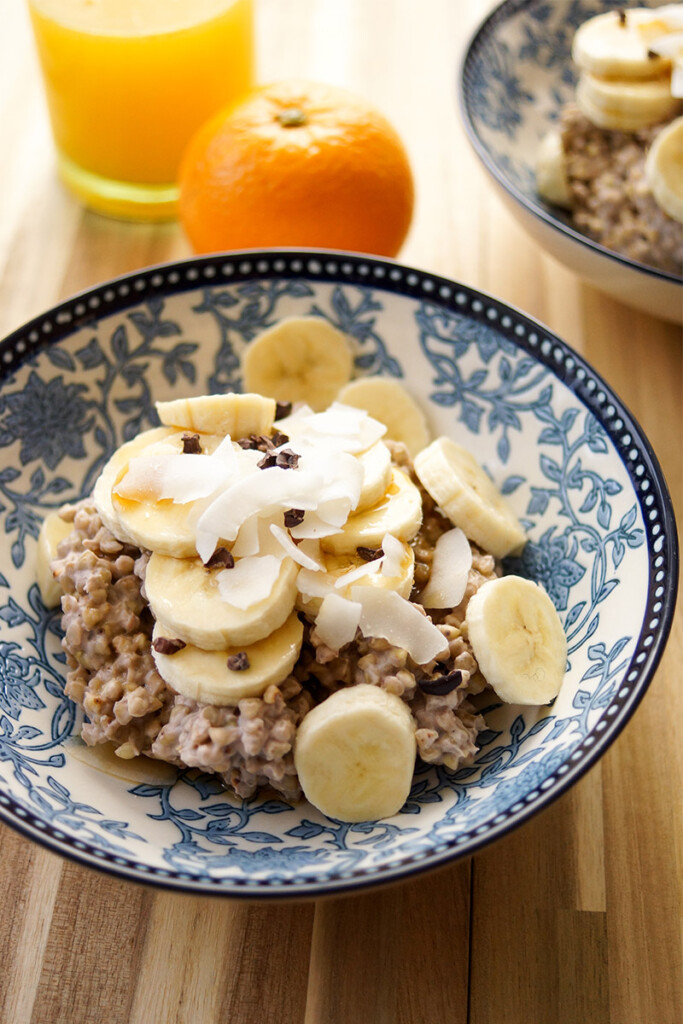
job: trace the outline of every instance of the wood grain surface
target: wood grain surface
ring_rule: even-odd
[[[124,883],[61,859],[0,826],[0,1020],[5,1024],[158,1024],[622,1024],[675,1024],[683,1018],[681,939],[681,788],[683,761],[683,608],[680,604],[670,643],[648,693],[625,731],[588,775],[544,813],[475,858],[406,883],[359,896],[281,905],[192,898]],[[418,207],[401,260],[489,291],[547,323],[592,363],[641,422],[663,466],[680,518],[683,522],[682,420],[683,390],[681,330],[616,304],[541,252],[502,207],[466,141],[458,117],[455,90],[457,64],[469,33],[492,5],[486,0],[257,0],[260,80],[304,75],[348,86],[376,103],[396,125],[409,151],[417,183]],[[85,212],[58,184],[32,40],[23,0],[0,0],[0,336],[67,295],[122,272],[190,253],[178,227],[120,224]]]

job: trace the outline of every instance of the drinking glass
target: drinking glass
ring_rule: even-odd
[[[157,220],[171,219],[176,213],[178,167],[184,147],[194,132],[209,116],[247,92],[253,84],[253,0],[27,0],[43,74],[60,176],[67,186],[91,208],[105,214],[132,219]]]

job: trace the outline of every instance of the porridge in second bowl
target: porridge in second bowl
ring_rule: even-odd
[[[544,138],[537,158],[537,182],[539,193],[550,202],[568,208],[575,226],[595,241],[631,259],[674,274],[683,274],[683,116],[683,3],[657,8],[630,8],[601,14],[584,23],[575,34],[572,55],[580,73],[574,101],[563,106],[558,127]]]

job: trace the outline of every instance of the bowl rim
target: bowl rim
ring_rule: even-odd
[[[583,406],[600,422],[631,479],[647,537],[648,589],[646,612],[624,677],[635,669],[637,673],[617,712],[598,736],[589,732],[561,766],[566,771],[549,775],[553,783],[530,799],[526,793],[523,808],[508,814],[502,823],[468,828],[465,842],[454,838],[420,859],[410,854],[396,863],[345,875],[343,871],[323,881],[281,881],[274,883],[227,878],[193,879],[182,871],[159,869],[97,849],[93,843],[74,841],[3,791],[4,781],[0,779],[0,821],[53,852],[116,877],[170,891],[266,901],[295,900],[341,895],[407,880],[474,854],[516,829],[565,793],[595,764],[626,726],[649,687],[664,650],[672,626],[677,597],[679,554],[675,515],[667,483],[654,451],[636,419],[589,363],[544,324],[510,304],[467,284],[387,259],[342,251],[291,247],[269,250],[251,249],[193,257],[152,265],[112,278],[77,293],[15,329],[0,342],[0,386],[4,378],[40,352],[92,322],[158,296],[176,295],[205,286],[239,283],[266,277],[290,278],[371,287],[412,298],[429,298],[455,313],[465,311],[457,300],[458,293],[482,304],[481,320],[487,307],[499,313],[498,328],[502,332],[501,318],[510,314],[533,335],[549,342],[547,354],[510,331],[511,339],[575,392]],[[654,597],[654,538],[625,454],[635,446],[645,464],[661,509],[661,542],[667,553],[666,566],[655,626],[648,622]],[[606,423],[602,412],[608,403],[622,422],[618,433],[631,435],[628,445],[621,444]],[[567,358],[580,376],[580,381],[568,381]],[[177,278],[172,287],[159,287],[168,274]],[[325,261],[340,261],[335,273],[325,268]],[[259,262],[268,262],[268,270],[259,269]],[[230,268],[228,279],[220,275]]]
[[[531,215],[559,233],[588,248],[600,256],[605,257],[634,271],[648,275],[668,284],[683,284],[683,276],[653,267],[612,250],[562,221],[554,215],[549,203],[547,209],[540,200],[536,204],[528,197],[501,171],[483,143],[470,114],[469,91],[466,82],[470,66],[476,57],[478,49],[499,24],[506,22],[513,16],[536,4],[539,0],[502,0],[477,26],[471,34],[462,52],[457,72],[458,104],[462,120],[468,140],[487,171],[502,188]]]

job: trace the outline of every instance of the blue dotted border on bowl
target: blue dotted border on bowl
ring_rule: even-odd
[[[641,507],[650,559],[648,594],[645,619],[624,683],[596,727],[553,774],[504,812],[445,843],[391,865],[331,874],[323,881],[303,873],[290,880],[219,878],[156,867],[104,851],[63,833],[0,791],[0,817],[8,824],[60,854],[131,880],[197,893],[292,898],[323,895],[404,878],[462,856],[468,856],[520,824],[557,797],[586,772],[621,731],[645,693],[659,661],[671,627],[676,599],[678,575],[677,531],[672,504],[660,466],[641,428],[601,377],[577,353],[536,320],[486,294],[444,278],[389,261],[333,251],[283,250],[270,252],[250,251],[196,258],[153,267],[111,281],[73,297],[12,333],[0,345],[0,383],[34,355],[79,329],[157,295],[164,296],[219,283],[241,283],[257,278],[291,278],[371,287],[429,301],[494,327],[540,362],[575,392],[601,423],[628,469]]]

